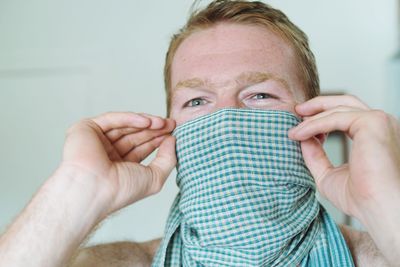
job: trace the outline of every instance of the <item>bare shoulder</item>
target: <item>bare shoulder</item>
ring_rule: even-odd
[[[84,248],[79,251],[69,267],[95,267],[117,267],[141,267],[150,266],[161,240],[161,238],[141,243],[129,242],[118,242],[102,244]]]
[[[339,225],[341,231],[350,250],[354,260],[355,266],[361,267],[378,266],[389,266],[382,254],[376,246],[374,242],[368,233],[364,231],[359,231],[352,228],[348,226],[343,225]]]

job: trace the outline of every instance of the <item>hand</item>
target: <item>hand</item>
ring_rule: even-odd
[[[98,189],[99,195],[107,205],[104,216],[123,207],[160,191],[166,179],[176,164],[175,149],[175,139],[168,134],[175,128],[175,121],[145,114],[125,113],[108,113],[92,119],[86,119],[72,126],[68,131],[65,143],[62,163],[60,169],[73,167],[88,175],[78,175],[78,177],[94,177],[94,181],[78,181],[85,186],[94,186]],[[158,153],[155,158],[147,167],[139,163],[159,147]]]
[[[320,96],[296,106],[296,111],[300,116],[304,116],[304,121],[288,133],[291,138],[301,141],[303,155],[306,163],[316,181],[318,190],[339,209],[346,213],[362,220],[365,215],[364,211],[366,207],[373,202],[385,201],[390,196],[400,194],[400,126],[396,119],[381,111],[373,110],[353,96]],[[331,132],[336,130],[342,131],[352,139],[352,147],[348,164],[334,167],[326,156],[321,144],[314,136]]]
[[[354,96],[320,96],[296,106],[295,110],[299,115],[304,117],[304,121],[289,131],[289,137],[300,141],[305,162],[314,177],[319,192],[342,211],[359,219],[366,228],[376,244],[389,263],[397,265],[400,260],[400,234],[398,230],[400,223],[400,215],[398,211],[400,204],[400,125],[396,119],[382,111],[371,109]],[[324,151],[322,145],[315,136],[328,133],[337,130],[342,131],[353,140],[348,163],[335,167],[331,164]]]

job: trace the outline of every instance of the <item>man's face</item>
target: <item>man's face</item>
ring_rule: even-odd
[[[171,80],[172,95],[170,117],[176,120],[178,125],[195,118],[215,111],[225,107],[285,110],[293,112],[295,104],[305,101],[304,89],[299,77],[294,52],[285,42],[282,38],[265,28],[258,26],[251,26],[236,24],[219,24],[214,27],[194,33],[185,39],[177,50],[172,63]]]

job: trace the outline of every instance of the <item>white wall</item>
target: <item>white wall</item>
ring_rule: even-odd
[[[108,111],[138,111],[161,115],[165,114],[162,72],[164,58],[170,35],[184,23],[191,1],[184,0],[164,1],[76,1],[60,1],[40,0],[34,1],[2,0],[0,4],[0,119],[0,228],[3,229],[22,208],[42,182],[52,173],[60,159],[65,129],[80,118]],[[385,64],[396,48],[396,23],[395,0],[381,1],[344,0],[330,1],[306,0],[302,1],[274,0],[269,3],[280,8],[309,35],[319,65],[322,88],[344,91],[360,96],[370,105],[379,108],[385,107]],[[107,220],[93,236],[90,242],[99,242],[115,240],[144,240],[161,236],[169,207],[177,191],[172,174],[162,193],[125,209]]]

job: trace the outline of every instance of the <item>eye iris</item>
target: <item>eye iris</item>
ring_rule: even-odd
[[[257,99],[263,99],[268,98],[266,94],[262,93],[258,94],[256,94],[255,97]]]
[[[196,106],[201,105],[202,101],[201,99],[195,99],[191,101],[191,106]]]

